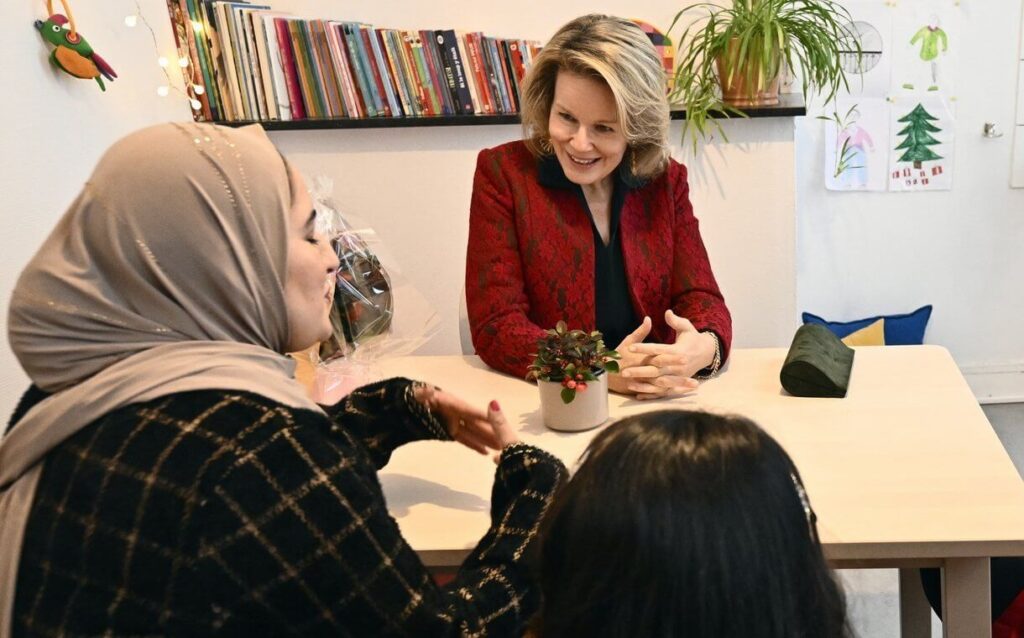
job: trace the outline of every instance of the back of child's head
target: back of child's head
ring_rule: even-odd
[[[533,627],[542,638],[587,637],[827,638],[847,635],[843,598],[823,559],[809,503],[795,466],[779,444],[749,419],[666,409],[626,418],[608,427],[594,439],[573,479],[551,506],[542,529],[540,577],[544,602]]]

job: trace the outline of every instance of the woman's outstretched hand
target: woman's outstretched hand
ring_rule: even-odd
[[[493,456],[494,463],[500,462],[500,451],[513,444],[519,442],[518,434],[508,423],[496,400],[492,400],[489,405],[488,410],[488,420],[499,443],[499,452]]]
[[[482,454],[503,449],[506,445],[518,441],[518,436],[506,422],[496,401],[491,401],[487,411],[476,408],[469,403],[452,394],[428,385],[424,385],[419,388],[416,398],[436,416],[454,440]]]

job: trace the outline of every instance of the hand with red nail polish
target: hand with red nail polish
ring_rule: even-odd
[[[500,445],[500,449],[503,449],[509,445],[519,442],[519,438],[517,432],[509,425],[496,400],[492,400],[489,405],[488,414],[488,420],[493,430],[494,434]]]
[[[429,385],[420,385],[415,392],[416,398],[443,423],[452,439],[482,454],[486,454],[492,450],[499,450],[504,447],[501,437],[497,436],[489,411],[487,413],[454,395]]]

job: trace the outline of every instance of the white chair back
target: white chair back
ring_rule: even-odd
[[[459,321],[459,332],[462,351],[463,355],[470,355],[475,354],[475,348],[472,341],[472,336],[468,318],[468,311],[465,288],[463,286],[460,296]]]

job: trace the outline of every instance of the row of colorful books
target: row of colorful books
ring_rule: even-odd
[[[179,55],[190,62],[183,70],[193,80],[190,94],[200,102],[195,119],[212,121],[293,120],[316,118],[413,117],[420,116],[518,114],[520,85],[540,47],[538,42],[490,37],[474,31],[384,29],[356,22],[310,19],[302,19],[246,2],[210,0],[167,0]]]

